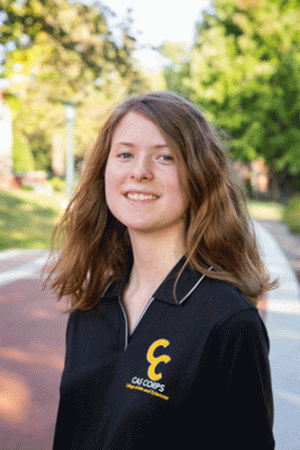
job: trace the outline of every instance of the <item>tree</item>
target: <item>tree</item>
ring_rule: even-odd
[[[168,90],[175,92],[179,94],[183,93],[184,89],[183,85],[184,81],[188,75],[189,59],[189,53],[186,47],[185,43],[177,42],[173,42],[165,41],[162,45],[160,49],[161,55],[169,59],[171,63],[165,67],[164,71],[164,75],[166,83]]]
[[[3,24],[1,30],[1,40],[2,44],[14,42],[18,49],[22,49],[28,45],[44,43],[51,47],[52,58],[60,69],[58,75],[60,76],[67,71],[69,76],[69,88],[82,87],[83,80],[94,80],[113,69],[118,71],[124,77],[134,70],[131,55],[134,46],[135,39],[130,36],[125,26],[123,30],[123,37],[119,46],[115,43],[109,30],[104,14],[95,1],[95,7],[76,2],[71,4],[68,0],[0,0],[0,6],[5,12],[7,19]]]
[[[197,27],[197,36],[191,52],[187,71],[186,64],[182,67],[182,73],[186,74],[181,81],[181,91],[192,100],[208,110],[211,117],[220,127],[229,133],[229,142],[233,156],[248,161],[263,156],[273,175],[273,184],[274,192],[279,189],[276,185],[289,176],[300,173],[300,154],[299,149],[300,127],[300,82],[299,78],[300,60],[300,12],[297,0],[214,0],[214,11],[205,12]]]
[[[60,138],[55,140],[63,144],[65,127],[63,102],[72,100],[77,103],[76,150],[78,155],[82,155],[91,145],[102,121],[105,109],[128,94],[141,91],[146,84],[139,72],[132,54],[135,47],[135,39],[130,36],[130,17],[126,20],[122,27],[120,40],[117,44],[108,28],[105,16],[98,4],[87,6],[77,2],[71,4],[68,0],[48,0],[44,1],[32,0],[23,1],[0,0],[0,6],[7,15],[1,29],[1,40],[9,50],[4,66],[4,75],[12,80],[11,92],[18,95],[19,99],[14,108],[14,123],[17,130],[29,139],[36,162],[37,168],[50,169],[50,152],[54,133]]]

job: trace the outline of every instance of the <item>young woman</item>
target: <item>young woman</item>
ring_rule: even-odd
[[[52,286],[60,297],[67,296],[70,300],[66,356],[53,450],[180,449],[275,449],[272,431],[273,405],[268,355],[269,343],[266,330],[255,305],[260,295],[273,286],[264,270],[243,200],[231,174],[224,150],[202,114],[192,104],[173,94],[159,92],[131,98],[117,108],[108,119],[86,163],[80,184],[58,227],[63,240],[61,251],[51,270]]]

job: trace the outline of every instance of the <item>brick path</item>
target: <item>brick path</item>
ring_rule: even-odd
[[[65,332],[67,316],[61,313],[63,304],[57,303],[53,294],[48,290],[43,290],[43,283],[37,274],[30,273],[30,263],[35,268],[33,258],[38,254],[29,253],[0,261],[0,311],[1,316],[0,329],[0,450],[48,450],[52,448],[53,435],[59,397],[59,385],[64,362],[64,354]],[[5,283],[5,274],[13,275],[22,277]],[[22,272],[13,272],[21,267],[29,273],[27,279]]]

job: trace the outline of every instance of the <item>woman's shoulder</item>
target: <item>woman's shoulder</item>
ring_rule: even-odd
[[[218,299],[232,303],[242,306],[248,307],[250,306],[254,306],[242,292],[235,286],[231,283],[224,280],[221,280],[206,276],[204,281],[203,286],[206,290],[214,295]]]
[[[67,325],[67,336],[71,334],[80,334],[86,330],[86,329],[90,329],[96,326],[98,314],[98,309],[96,308],[84,310],[77,308],[69,313]]]
[[[213,316],[215,320],[224,320],[242,311],[257,311],[257,307],[240,291],[232,284],[226,281],[220,280],[206,276],[195,291],[190,300],[196,307],[202,310],[202,313],[212,317]]]
[[[226,336],[233,336],[241,332],[245,336],[248,334],[254,340],[258,334],[269,346],[268,334],[264,323],[261,317],[257,306],[250,302],[243,293],[238,290],[235,286],[228,282],[206,277],[202,285],[202,292],[199,291],[198,301],[203,309],[204,314],[211,317],[210,325],[210,329],[219,335]]]

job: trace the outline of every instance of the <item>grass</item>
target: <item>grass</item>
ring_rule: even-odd
[[[262,201],[248,200],[248,207],[250,214],[253,219],[260,220],[265,220],[282,221],[284,212],[284,206],[278,203],[270,201]]]
[[[290,199],[285,208],[284,215],[284,220],[286,223],[289,229],[292,233],[296,233],[299,234],[300,232],[300,196],[299,194],[294,196],[294,197]]]
[[[61,205],[63,197],[57,194],[49,195],[43,195],[28,191],[0,191],[0,250],[11,248],[16,248],[47,249],[50,245],[52,230],[59,217],[62,210]]]
[[[49,248],[53,228],[61,213],[62,209],[62,203],[67,201],[63,195],[56,193],[49,195],[45,195],[29,191],[0,191],[0,250],[11,248],[18,248],[45,249]],[[251,217],[258,220],[269,220],[282,221],[284,207],[278,203],[249,200],[248,205]]]

